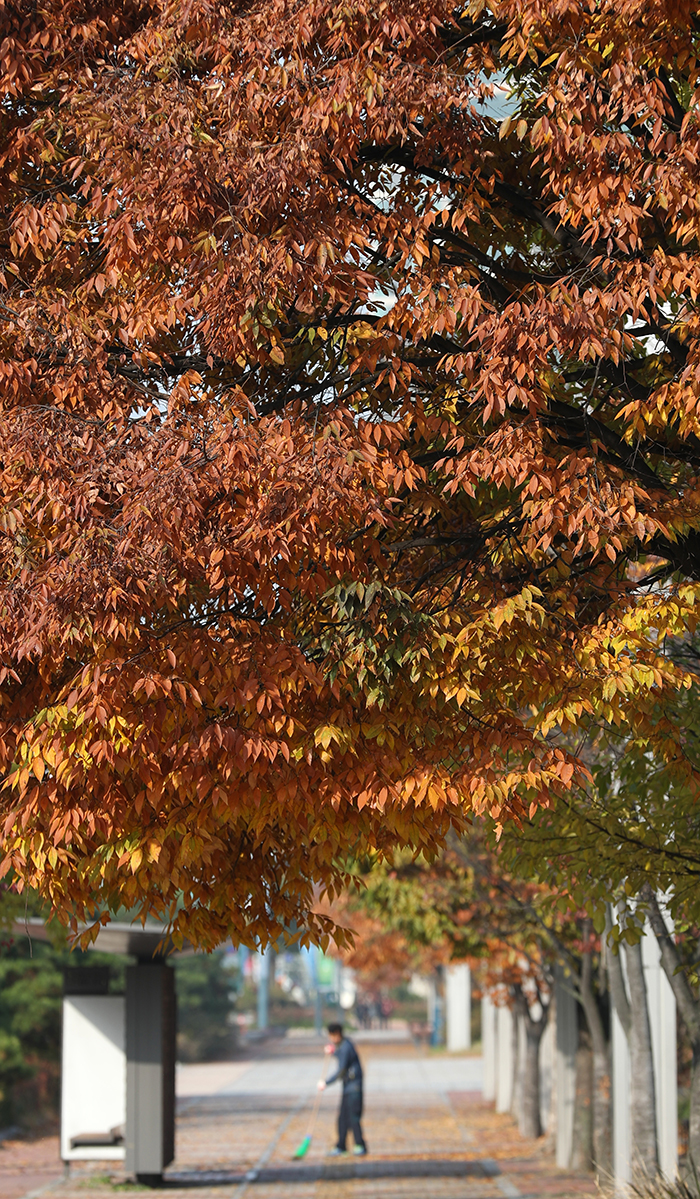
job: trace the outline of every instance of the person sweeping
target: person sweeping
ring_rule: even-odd
[[[360,1060],[355,1047],[351,1040],[344,1036],[343,1027],[340,1023],[332,1023],[327,1026],[330,1042],[325,1049],[325,1053],[336,1055],[336,1069],[327,1079],[318,1081],[318,1090],[321,1092],[338,1080],[342,1080],[343,1088],[338,1117],[338,1139],[336,1147],[331,1151],[330,1156],[338,1156],[347,1152],[347,1132],[352,1131],[354,1141],[353,1154],[360,1156],[366,1155],[367,1149],[362,1130],[361,1121],[363,1106],[363,1074]]]

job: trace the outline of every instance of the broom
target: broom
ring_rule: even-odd
[[[302,1140],[297,1149],[293,1155],[293,1159],[300,1159],[305,1156],[310,1146],[318,1115],[323,1091],[318,1089],[313,1105],[306,1136]],[[324,1081],[327,1073],[328,1062],[326,1061],[324,1065],[323,1077]]]

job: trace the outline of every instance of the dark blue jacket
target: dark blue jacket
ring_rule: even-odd
[[[328,1086],[338,1079],[342,1079],[344,1090],[361,1090],[363,1078],[361,1063],[354,1045],[348,1038],[343,1037],[340,1043],[334,1051],[337,1060],[335,1070],[326,1081]]]

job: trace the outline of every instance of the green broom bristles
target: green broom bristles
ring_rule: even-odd
[[[306,1135],[293,1155],[296,1160],[297,1159],[304,1157],[311,1143],[311,1135]]]

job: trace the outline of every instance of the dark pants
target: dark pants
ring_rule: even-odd
[[[366,1148],[361,1127],[361,1119],[363,1108],[363,1093],[361,1088],[344,1088],[338,1116],[338,1149],[345,1150],[348,1132],[351,1130],[356,1147]]]

